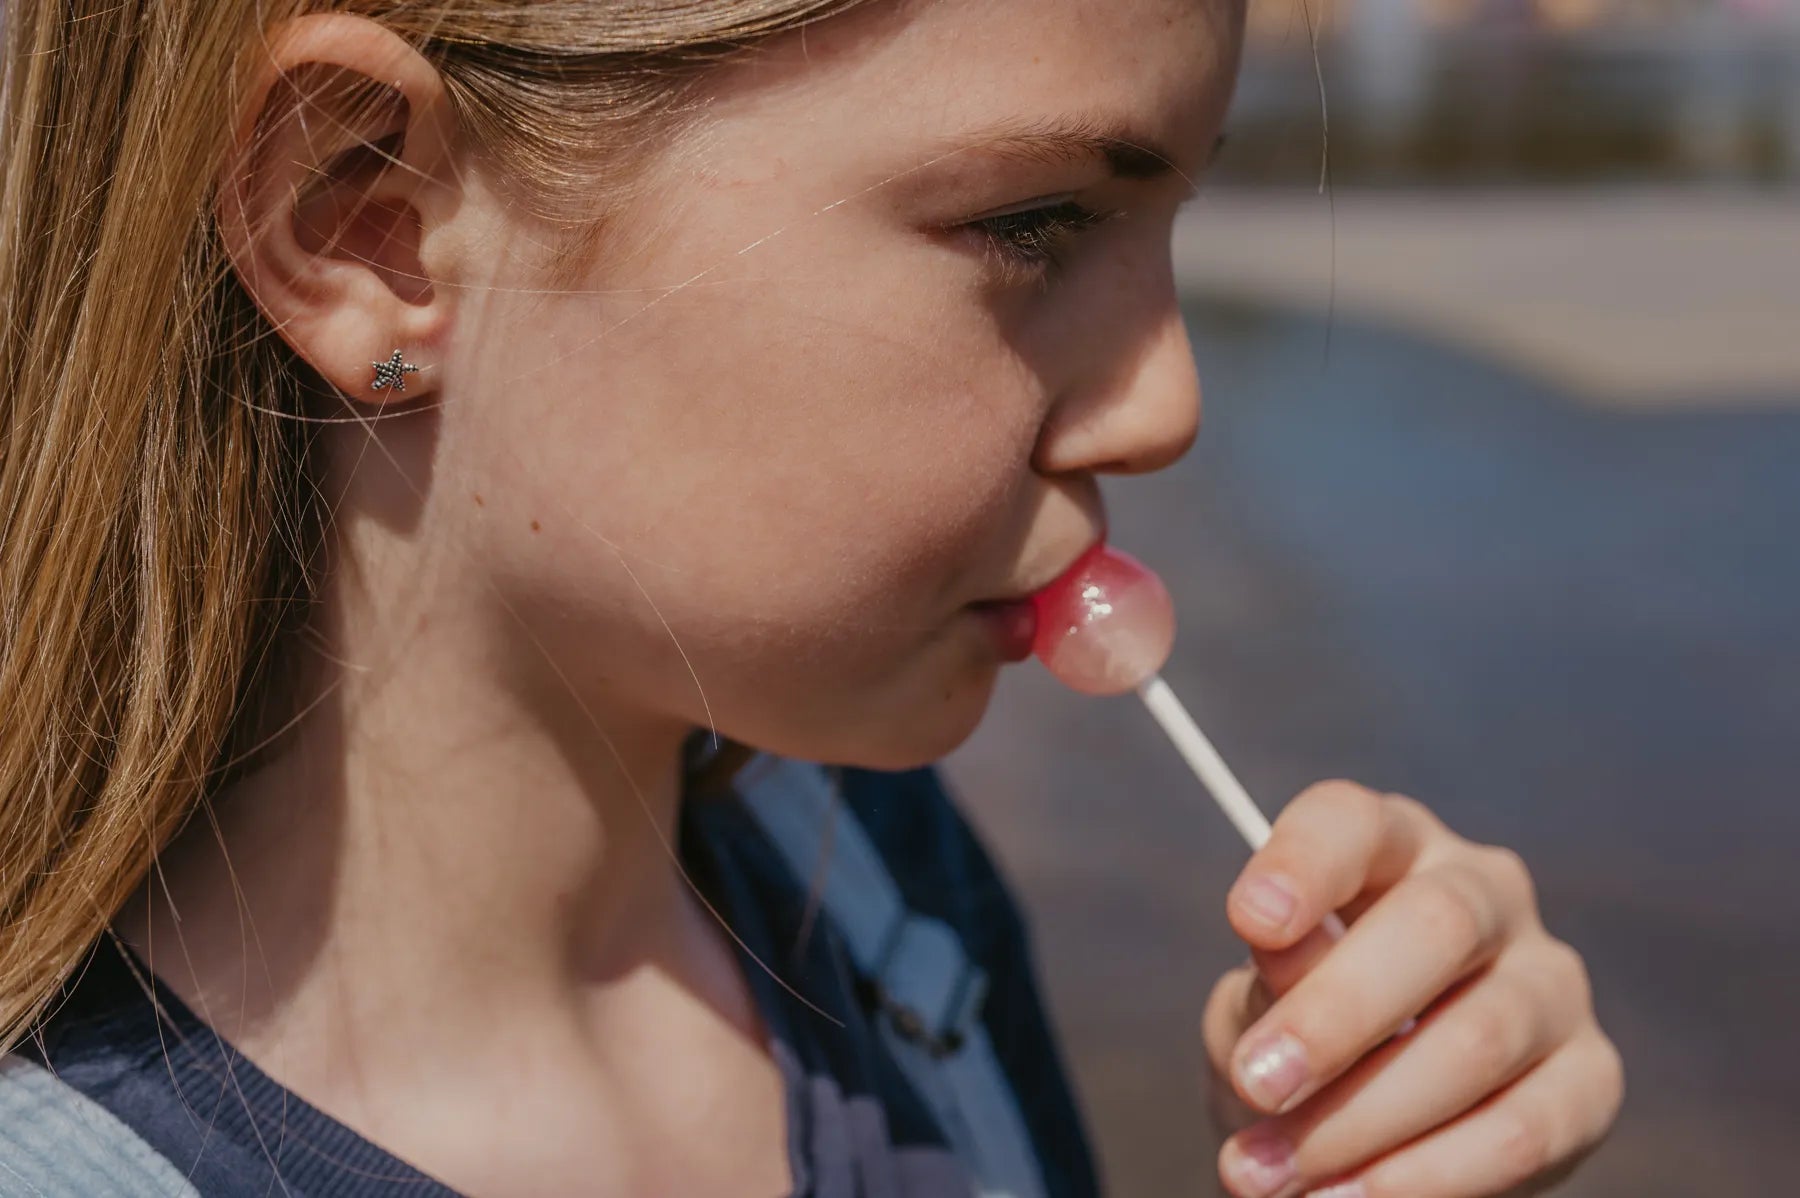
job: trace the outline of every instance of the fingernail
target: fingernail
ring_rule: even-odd
[[[1284,1032],[1259,1039],[1240,1059],[1238,1076],[1244,1089],[1268,1110],[1279,1110],[1284,1102],[1297,1092],[1307,1079],[1307,1066],[1303,1044],[1291,1034]]]
[[[1234,1191],[1242,1198],[1267,1198],[1283,1189],[1297,1176],[1297,1164],[1292,1146],[1267,1123],[1246,1130],[1227,1141],[1222,1158],[1223,1170]]]
[[[1365,1188],[1357,1181],[1346,1181],[1326,1188],[1308,1191],[1304,1198],[1366,1198]]]
[[[1292,917],[1297,907],[1297,897],[1287,886],[1268,876],[1257,876],[1245,883],[1239,891],[1238,900],[1243,907],[1273,929],[1283,928]]]

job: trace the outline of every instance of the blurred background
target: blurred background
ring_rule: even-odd
[[[1177,261],[1207,401],[1200,443],[1177,468],[1109,488],[1116,540],[1160,569],[1176,594],[1182,628],[1167,676],[1270,814],[1311,780],[1339,775],[1424,798],[1466,837],[1516,846],[1534,867],[1547,925],[1589,958],[1602,1022],[1625,1052],[1629,1094],[1616,1132],[1561,1193],[1586,1198],[1730,1198],[1800,1193],[1800,802],[1800,546],[1790,524],[1800,512],[1800,0],[1307,0],[1258,0],[1244,77],[1218,169],[1176,232]],[[1223,898],[1248,853],[1135,700],[1083,701],[1033,666],[1008,673],[988,720],[947,771],[1031,909],[1038,958],[1114,1195],[1218,1194],[1199,1015],[1214,978],[1246,956],[1224,919]]]

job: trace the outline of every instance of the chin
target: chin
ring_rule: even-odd
[[[786,695],[771,692],[734,694],[729,711],[719,710],[721,732],[738,742],[781,757],[875,770],[900,771],[932,764],[961,746],[979,726],[991,702],[1002,663],[983,643],[949,642],[895,666],[885,663],[807,685],[796,678]],[[806,697],[801,705],[782,701],[790,695]]]
[[[739,742],[779,756],[884,771],[907,770],[934,763],[964,743],[982,721],[993,692],[998,670],[992,665],[977,671],[966,670],[949,679],[940,677],[883,694],[841,694],[817,709],[783,719],[771,712],[760,713],[776,719],[722,727],[722,731]]]
[[[925,695],[883,709],[832,736],[837,743],[830,752],[815,755],[813,759],[877,770],[900,771],[932,764],[961,746],[980,725],[994,692],[998,669],[992,666],[930,689]]]

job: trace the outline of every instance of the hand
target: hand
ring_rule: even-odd
[[[1566,1174],[1606,1134],[1623,1099],[1623,1071],[1618,1051],[1596,1023],[1585,965],[1576,951],[1544,930],[1529,872],[1514,852],[1464,840],[1417,801],[1334,780],[1307,789],[1281,812],[1268,843],[1251,858],[1227,899],[1230,923],[1252,948],[1252,962],[1223,976],[1208,1002],[1203,1025],[1209,1057],[1252,1111],[1272,1117],[1230,1138],[1220,1156],[1220,1177],[1238,1198],[1472,1198],[1537,1193]],[[1335,944],[1318,924],[1335,909],[1351,927]],[[1395,1036],[1413,1016],[1417,1027]]]

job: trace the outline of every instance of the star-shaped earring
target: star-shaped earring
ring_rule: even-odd
[[[415,365],[404,363],[402,351],[396,349],[387,362],[371,362],[376,374],[371,386],[371,390],[380,390],[386,387],[395,392],[403,392],[405,388],[404,373],[418,372],[420,368]]]

